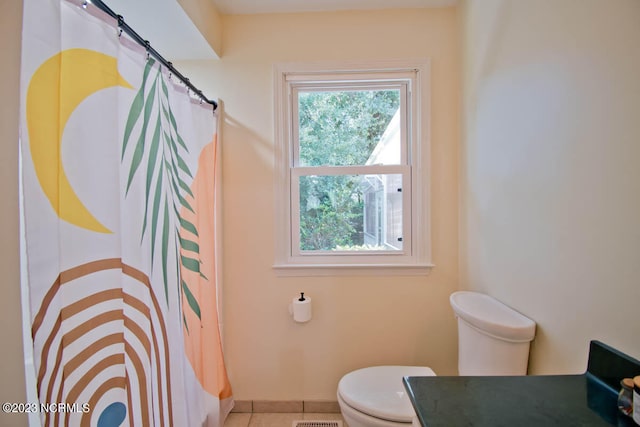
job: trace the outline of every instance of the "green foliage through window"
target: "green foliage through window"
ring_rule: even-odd
[[[330,165],[334,166],[351,165],[363,165],[372,153],[393,116],[399,108],[400,98],[400,90],[368,90],[361,91],[301,92],[298,97],[299,117],[300,166],[315,166]]]
[[[400,105],[400,91],[396,89],[382,89],[380,90],[318,91],[299,92],[298,96],[299,124],[299,166],[353,166],[366,164]],[[332,250],[359,247],[365,247],[363,228],[364,208],[364,195],[363,176],[349,175],[315,176],[301,176],[300,183],[300,250]]]

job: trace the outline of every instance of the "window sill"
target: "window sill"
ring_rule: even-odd
[[[367,276],[371,275],[380,276],[427,276],[435,266],[432,264],[382,264],[362,265],[352,264],[348,265],[342,264],[277,264],[273,266],[277,276],[292,277],[331,276]]]

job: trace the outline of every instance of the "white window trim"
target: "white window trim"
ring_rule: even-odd
[[[429,61],[425,59],[360,62],[332,64],[321,63],[282,63],[274,65],[275,173],[275,259],[274,268],[279,276],[320,276],[373,274],[378,275],[425,275],[434,267],[431,262],[430,227],[429,107],[427,100],[429,92]],[[412,160],[410,170],[411,182],[411,199],[411,227],[416,229],[406,233],[411,246],[411,255],[390,253],[359,253],[352,257],[343,253],[333,254],[293,256],[292,251],[293,240],[292,231],[296,220],[291,218],[292,180],[300,175],[292,172],[290,168],[293,164],[292,133],[288,127],[291,104],[289,100],[289,82],[318,80],[325,82],[328,76],[334,81],[353,79],[354,74],[376,74],[376,77],[395,79],[414,78],[409,99],[415,112],[412,118],[410,145]],[[400,165],[394,168],[401,170],[410,166]]]

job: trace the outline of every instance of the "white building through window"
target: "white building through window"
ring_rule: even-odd
[[[335,274],[372,268],[380,268],[396,273],[426,273],[430,267],[428,213],[428,140],[426,109],[424,105],[428,80],[427,62],[395,63],[323,67],[295,64],[279,65],[275,67],[277,171],[276,268],[286,274]]]

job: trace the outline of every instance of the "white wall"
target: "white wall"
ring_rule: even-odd
[[[533,346],[531,371],[535,373],[581,372],[585,370],[589,339],[599,339],[640,359],[640,325],[639,319],[640,282],[640,3],[636,0],[538,0],[534,1],[484,0],[463,3],[464,133],[461,160],[461,232],[460,265],[462,287],[488,292],[536,320],[539,330]]]
[[[220,61],[179,63],[180,69],[208,94],[222,98],[225,112],[222,135],[224,262],[223,317],[225,356],[235,397],[239,399],[320,399],[335,400],[338,381],[343,374],[357,368],[379,364],[415,364],[431,366],[438,374],[456,373],[456,328],[447,296],[457,288],[458,220],[457,172],[459,124],[459,63],[458,16],[454,8],[432,10],[420,10],[229,16],[223,18],[223,55]],[[274,235],[274,166],[273,63],[280,62],[358,60],[381,60],[399,58],[431,58],[432,228],[432,250],[435,267],[428,277],[277,277],[273,269],[275,240],[282,237]],[[299,290],[312,297],[314,317],[308,324],[294,324],[286,307]]]

